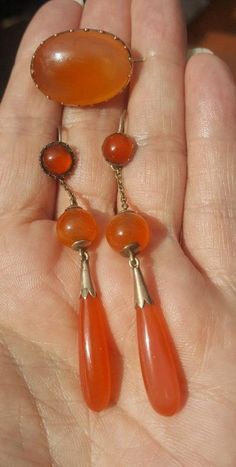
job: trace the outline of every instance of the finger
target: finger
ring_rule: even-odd
[[[132,49],[139,55],[144,58],[144,62],[135,65],[136,75],[129,100],[128,113],[128,133],[136,138],[138,145],[138,150],[134,159],[124,171],[124,178],[131,204],[140,210],[158,218],[162,222],[171,229],[180,230],[185,178],[185,145],[184,122],[184,88],[183,84],[185,60],[185,30],[178,0],[153,0],[147,3],[140,0],[136,0],[132,5],[131,15],[132,19]]]
[[[186,68],[186,113],[188,157],[188,178],[185,205],[183,234],[185,246],[198,265],[205,271],[213,281],[230,286],[235,278],[236,266],[234,253],[236,237],[236,180],[236,91],[232,76],[226,65],[214,55],[202,54],[191,58]]]
[[[61,109],[59,105],[49,101],[36,88],[30,75],[30,62],[33,53],[42,40],[59,31],[77,26],[80,19],[82,8],[75,2],[71,0],[55,0],[46,4],[40,9],[31,22],[24,36],[17,55],[15,64],[0,109],[0,139],[1,151],[4,155],[0,161],[1,166],[0,171],[1,175],[0,190],[0,202],[2,210],[10,212],[19,210],[21,212],[28,213],[30,217],[51,216],[54,203],[55,183],[47,178],[39,169],[38,158],[41,148],[51,141],[55,140],[57,127],[61,116]]]
[[[70,184],[79,196],[80,205],[85,201],[91,205],[94,209],[98,209],[104,212],[113,210],[115,198],[116,188],[113,175],[110,168],[103,159],[101,152],[101,148],[103,141],[107,135],[117,130],[121,111],[123,107],[124,94],[108,103],[95,108],[66,108],[64,112],[63,121],[64,139],[79,151],[79,162],[76,172],[70,180]],[[88,0],[84,8],[81,24],[81,27],[90,27],[94,29],[102,29],[118,36],[128,44],[130,40],[130,1],[128,0]],[[61,212],[68,204],[68,199],[61,190],[58,205],[58,211]]]

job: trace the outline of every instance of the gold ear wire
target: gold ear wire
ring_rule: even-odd
[[[124,109],[120,117],[119,125],[118,129],[118,133],[125,133],[125,123],[127,112],[127,111],[128,110]]]
[[[57,136],[58,142],[62,142],[62,129],[61,125],[57,127]]]

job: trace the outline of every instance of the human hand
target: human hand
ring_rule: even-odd
[[[236,92],[232,77],[226,66],[215,56],[207,54],[191,57],[186,68],[185,33],[178,0],[98,0],[87,0],[84,10],[72,0],[52,0],[41,9],[31,23],[21,45],[7,90],[0,107],[1,177],[0,193],[1,215],[0,335],[1,339],[0,363],[2,376],[0,387],[0,465],[5,466],[90,466],[209,466],[230,467],[235,465],[236,453],[234,435],[235,422],[236,384],[235,260]],[[181,412],[170,418],[161,417],[150,407],[143,385],[137,351],[135,316],[132,300],[132,281],[126,259],[112,251],[102,236],[116,204],[116,188],[113,175],[103,159],[99,148],[106,136],[116,130],[124,102],[124,96],[107,105],[92,109],[65,108],[62,121],[63,140],[79,150],[79,164],[70,182],[81,203],[93,210],[101,228],[101,242],[94,252],[97,280],[114,340],[111,344],[113,378],[116,382],[113,405],[101,414],[88,411],[82,399],[78,377],[77,334],[77,310],[79,298],[79,279],[78,256],[58,243],[55,233],[55,213],[61,213],[69,203],[62,191],[56,192],[55,182],[40,172],[38,156],[42,146],[56,139],[56,132],[61,120],[61,108],[48,100],[35,88],[29,73],[30,58],[41,40],[56,32],[80,26],[107,29],[122,38],[132,49],[133,55],[140,54],[146,61],[136,65],[128,107],[128,133],[137,138],[138,150],[132,163],[124,169],[124,180],[131,205],[149,217],[153,235],[152,245],[142,261],[146,278],[150,269],[148,286],[153,294],[157,290],[166,318],[178,350],[188,384],[188,398]],[[165,227],[165,234],[159,243],[155,236],[157,219]]]

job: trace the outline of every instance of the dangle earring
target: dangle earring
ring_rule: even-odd
[[[47,145],[43,148],[40,154],[40,164],[45,173],[58,181],[68,194],[70,199],[70,205],[58,219],[56,229],[59,241],[64,245],[80,253],[81,267],[81,283],[79,313],[79,330],[78,334],[79,348],[80,376],[82,393],[87,404],[90,409],[96,411],[100,411],[104,409],[109,405],[111,393],[111,375],[105,319],[102,304],[94,288],[91,277],[89,265],[89,255],[87,249],[96,239],[98,231],[96,222],[91,214],[79,206],[75,195],[65,179],[73,171],[76,160],[75,156],[70,146],[61,141],[59,136],[59,141],[54,142]]]
[[[40,43],[32,57],[30,69],[31,75],[36,87],[48,98],[65,106],[92,106],[108,101],[125,90],[129,83],[132,75],[134,59],[125,43],[112,33],[101,30],[84,28],[75,31],[71,30],[57,33]],[[81,386],[85,401],[92,410],[99,411],[108,406],[111,393],[111,373],[108,352],[106,330],[101,301],[94,291],[89,270],[89,258],[87,249],[94,240],[97,234],[97,225],[92,216],[86,211],[79,207],[74,193],[65,181],[65,177],[71,173],[75,160],[72,150],[64,143],[60,141],[47,145],[40,153],[41,166],[45,172],[59,182],[70,196],[70,205],[60,217],[57,222],[57,235],[61,243],[78,251],[81,258],[81,286],[79,320],[79,338]]]
[[[124,133],[124,127],[125,111],[122,115],[118,132],[110,135],[105,140],[102,147],[103,155],[112,168],[114,172],[120,197],[121,211],[111,219],[106,230],[106,237],[109,244],[114,250],[123,255],[128,257],[134,280],[134,294],[136,313],[138,348],[143,379],[149,400],[155,410],[162,415],[173,415],[181,408],[183,397],[182,376],[178,358],[169,331],[159,304],[154,304],[144,280],[137,255],[147,247],[150,237],[150,232],[147,222],[140,214],[130,210],[122,179],[122,168],[133,159],[136,147],[135,139]]]

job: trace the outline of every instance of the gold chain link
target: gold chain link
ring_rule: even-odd
[[[113,167],[115,173],[116,181],[117,179],[117,184],[120,195],[121,204],[122,208],[123,211],[127,211],[129,208],[129,207],[123,183],[122,174],[122,168],[120,167]]]
[[[60,183],[68,194],[69,194],[70,200],[70,207],[78,207],[78,203],[75,195],[69,186],[65,181],[65,180],[62,179],[58,181],[60,182]]]

